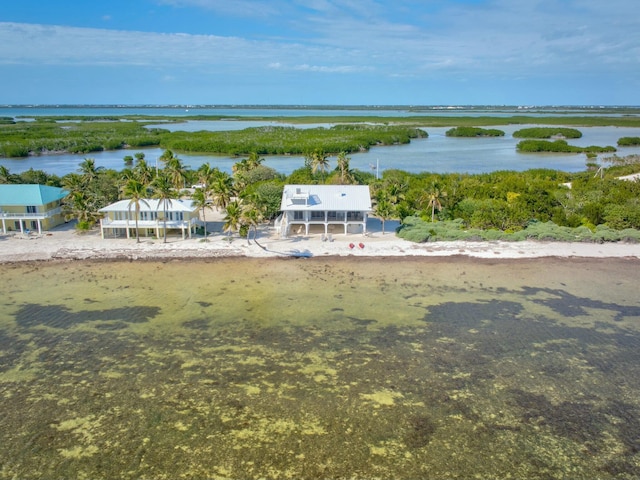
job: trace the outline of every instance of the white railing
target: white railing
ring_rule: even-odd
[[[57,207],[57,208],[49,210],[45,212],[28,212],[16,213],[0,211],[0,217],[14,219],[41,219],[50,217],[60,213],[62,211],[61,207]]]

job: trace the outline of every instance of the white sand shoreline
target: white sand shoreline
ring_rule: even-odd
[[[412,256],[432,257],[455,256],[490,259],[517,259],[551,257],[570,258],[619,258],[640,259],[640,244],[624,243],[583,243],[526,241],[520,242],[478,241],[447,241],[418,244],[398,238],[393,232],[393,225],[388,222],[386,234],[374,226],[368,236],[356,235],[333,235],[333,241],[322,241],[322,235],[296,236],[286,239],[278,238],[276,234],[266,229],[259,232],[258,239],[259,245],[252,241],[249,246],[246,239],[235,237],[230,242],[225,234],[212,233],[206,242],[200,237],[185,240],[170,236],[166,244],[160,239],[141,238],[140,244],[134,239],[101,239],[98,230],[82,234],[76,232],[70,224],[40,235],[0,234],[0,263],[61,260],[101,260],[120,259],[137,260],[236,257],[274,258],[279,257],[389,257]]]

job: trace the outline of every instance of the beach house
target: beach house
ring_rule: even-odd
[[[165,226],[168,233],[172,231],[180,231],[182,238],[191,237],[199,223],[199,214],[198,209],[191,200],[174,199],[164,204],[163,200],[153,199],[140,199],[139,204],[139,211],[137,222],[140,236],[154,237],[159,238],[164,235]],[[122,236],[129,238],[136,236],[136,206],[130,199],[124,199],[109,205],[99,210],[104,216],[100,221],[101,235],[103,239],[109,237],[113,238]]]
[[[0,189],[0,218],[2,222],[2,231],[5,235],[8,231],[19,231],[24,234],[32,231],[40,233],[45,230],[49,230],[65,222],[62,210],[62,200],[67,196],[68,192],[61,188],[36,184],[1,184]]]
[[[372,209],[369,187],[365,185],[286,185],[283,191],[281,203],[281,215],[276,219],[275,226],[282,237],[286,237],[293,233],[308,235],[312,233],[320,233],[327,236],[337,233],[351,234],[356,233],[366,233],[367,218]]]

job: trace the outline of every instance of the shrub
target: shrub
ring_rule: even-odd
[[[448,240],[460,240],[473,241],[477,240],[496,241],[518,241],[529,240],[579,242],[613,242],[617,241],[640,242],[640,230],[631,228],[618,231],[604,225],[599,225],[594,232],[586,226],[580,226],[575,228],[559,226],[551,222],[541,222],[533,221],[523,230],[511,233],[495,229],[482,230],[465,228],[464,223],[460,220],[437,222],[427,222],[417,217],[407,217],[397,231],[398,236],[407,240],[419,243]]]
[[[517,130],[513,134],[513,138],[526,138],[547,139],[555,137],[572,138],[581,138],[582,134],[579,130],[570,128],[552,127],[534,127]]]
[[[91,230],[92,226],[93,226],[91,222],[85,221],[78,221],[75,227],[79,232],[87,232]]]
[[[640,146],[640,137],[621,137],[617,142],[618,147],[619,146]]]
[[[504,136],[506,132],[496,129],[486,129],[475,127],[467,127],[462,126],[458,127],[452,128],[446,132],[446,136],[455,137],[489,137]]]

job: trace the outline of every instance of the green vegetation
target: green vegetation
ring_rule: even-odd
[[[640,230],[629,228],[617,230],[605,225],[598,226],[593,231],[585,226],[573,227],[559,226],[550,221],[545,223],[532,221],[525,229],[515,232],[507,232],[495,229],[486,230],[475,228],[467,228],[462,220],[436,222],[432,223],[416,217],[407,217],[399,228],[397,233],[401,238],[419,243],[439,241],[454,241],[458,240],[477,241],[520,241],[533,239],[537,240],[575,242],[591,242],[596,243],[622,241],[640,243]]]
[[[502,171],[474,175],[421,173],[413,174],[397,170],[386,170],[380,180],[370,180],[375,205],[381,203],[385,218],[398,218],[402,221],[401,237],[417,241],[449,239],[495,239],[554,238],[559,240],[612,241],[621,239],[634,240],[638,236],[630,230],[640,230],[640,182],[620,180],[616,177],[640,171],[640,157],[613,157],[604,160],[612,166],[600,168],[595,176],[593,170],[573,174],[547,169],[535,169],[524,172]],[[388,213],[390,203],[394,214]]]
[[[428,134],[420,128],[451,126],[457,127],[447,133],[451,136],[503,135],[499,129],[481,129],[477,125],[490,126],[517,124],[559,125],[560,127],[524,129],[517,132],[514,136],[545,138],[560,134],[567,138],[575,138],[581,134],[577,130],[561,127],[565,125],[584,126],[613,126],[640,127],[640,118],[631,117],[580,116],[531,117],[527,116],[496,117],[492,116],[476,117],[409,116],[405,117],[361,116],[319,117],[278,117],[275,121],[298,124],[323,123],[337,123],[333,128],[300,129],[289,127],[264,127],[231,132],[171,132],[162,128],[148,128],[150,124],[175,123],[193,120],[226,120],[238,118],[219,115],[197,115],[183,117],[133,115],[118,117],[60,116],[43,116],[34,121],[14,121],[10,118],[0,119],[0,157],[19,157],[50,153],[89,153],[98,151],[156,146],[180,152],[214,153],[236,155],[247,155],[252,152],[263,154],[304,154],[319,149],[332,154],[340,152],[356,152],[373,146],[407,143],[413,138],[422,138]],[[274,122],[274,117],[242,117],[246,120]]]
[[[161,136],[166,130],[144,128],[146,125],[136,122],[105,121],[101,122],[76,122],[60,123],[43,120],[5,125],[0,125],[0,156],[11,157],[21,157],[33,154],[41,154],[54,152],[87,153],[105,150],[114,150],[122,148],[138,148],[159,145]]]
[[[567,138],[574,139],[582,137],[582,133],[578,130],[570,128],[542,127],[534,127],[517,130],[513,134],[513,138],[524,138],[547,139],[556,137],[557,138]]]
[[[615,152],[616,148],[612,146],[601,147],[599,146],[593,146],[581,147],[569,145],[565,140],[556,140],[552,142],[544,140],[523,140],[518,143],[516,147],[518,151],[527,153],[538,152],[576,153],[604,153]]]
[[[451,129],[446,132],[446,136],[453,137],[493,137],[504,136],[505,132],[501,130],[495,129],[485,129],[477,127],[470,127],[463,126],[459,127],[455,127]]]
[[[618,140],[617,145],[621,147],[628,146],[640,146],[640,137],[622,137]]]
[[[329,170],[326,152],[318,150],[307,155],[304,165],[286,177],[273,169],[262,165],[264,159],[255,152],[235,163],[232,176],[204,163],[197,171],[188,170],[172,151],[168,150],[162,155],[163,167],[157,171],[146,163],[142,154],[136,154],[136,164],[119,172],[97,168],[93,159],[84,159],[78,171],[59,178],[34,169],[14,175],[4,167],[0,167],[0,183],[38,183],[64,187],[71,192],[64,205],[68,218],[78,219],[83,225],[95,223],[100,208],[120,198],[134,198],[131,194],[120,196],[126,191],[131,193],[134,182],[138,198],[171,198],[184,192],[184,185],[202,184],[197,200],[200,206],[213,206],[227,212],[226,229],[230,234],[242,231],[246,236],[259,225],[277,217],[283,184],[369,184],[372,192],[374,213],[384,221],[395,218],[402,220],[402,237],[419,241],[462,238],[497,239],[549,238],[586,241],[635,240],[633,229],[640,229],[640,182],[618,180],[622,176],[640,172],[640,156],[603,158],[603,166],[594,164],[586,171],[573,174],[544,168],[522,172],[502,171],[480,174],[442,174],[428,173],[412,174],[399,170],[385,170],[379,180],[372,173],[351,169],[344,151],[339,155],[337,168]]]
[[[363,125],[337,125],[330,128],[322,128],[300,129],[292,127],[265,126],[236,131],[216,132],[203,131],[197,132],[187,132],[179,131],[164,135],[161,143],[161,147],[186,152],[196,152],[219,153],[233,155],[247,155],[253,151],[261,155],[272,154],[303,154],[318,149],[331,153],[364,151],[375,145],[392,145],[409,143],[412,138],[423,138],[428,135],[423,130],[401,126]]]
[[[12,125],[0,125],[0,156],[17,157],[54,152],[85,153],[107,150],[156,146],[177,151],[237,155],[247,155],[254,151],[260,154],[299,154],[319,149],[331,153],[364,151],[375,145],[408,144],[412,138],[424,138],[428,134],[423,130],[405,126],[367,125],[339,125],[329,128],[298,129],[293,127],[260,127],[228,132],[212,132],[208,131],[190,132],[178,131],[172,132],[162,129],[145,127],[150,123],[110,121],[78,122],[57,123],[49,120],[41,120],[34,122],[23,122]]]

